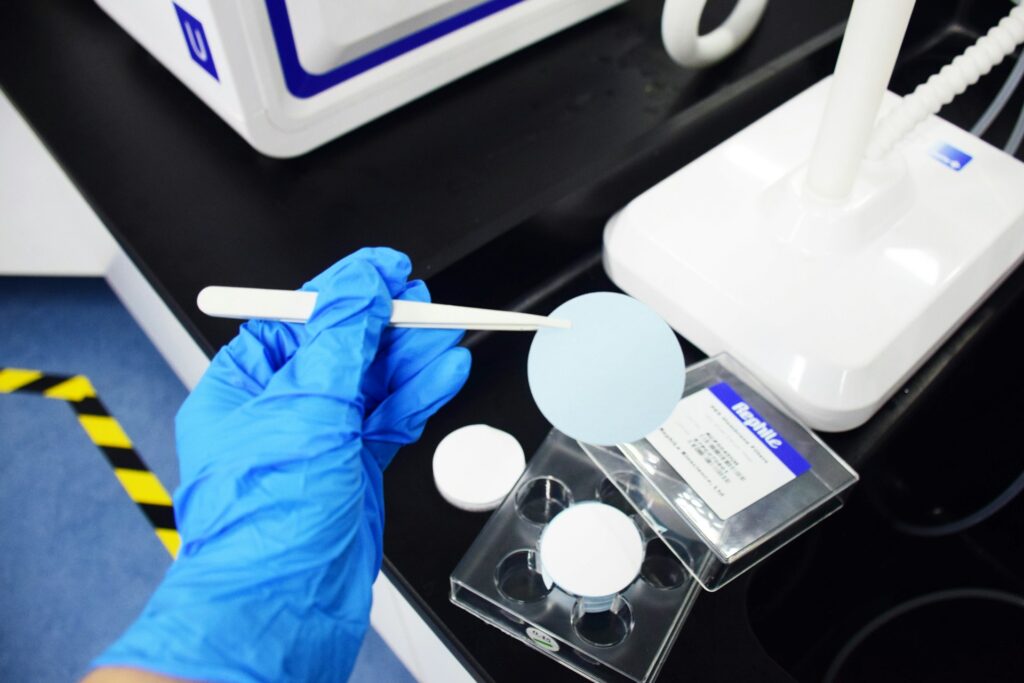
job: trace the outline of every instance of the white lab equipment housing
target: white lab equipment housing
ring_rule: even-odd
[[[636,198],[608,224],[605,235],[605,264],[612,281],[659,312],[674,327],[710,355],[726,351],[750,369],[809,426],[828,431],[848,430],[867,421],[1019,262],[1024,249],[1024,164],[939,117],[932,117],[898,148],[900,155],[864,169],[849,207],[801,201],[798,187],[829,92],[826,79]],[[957,170],[955,160],[942,158],[942,145],[963,152],[970,160]],[[899,98],[889,93],[885,104],[892,107]]]
[[[606,270],[617,285],[653,307],[677,330],[710,355],[727,352],[748,368],[811,427],[828,431],[851,430],[868,420],[1024,258],[1024,163],[916,105],[914,129],[885,154],[864,158],[880,111],[882,120],[901,106],[901,98],[885,91],[914,0],[855,0],[834,77],[812,87],[637,197],[608,223],[604,237]],[[957,61],[925,87],[934,112],[1024,40],[1024,10],[1019,8],[969,57]]]
[[[245,0],[96,0],[97,4],[256,149],[271,156],[288,158],[305,152],[491,62],[623,1],[619,0]]]

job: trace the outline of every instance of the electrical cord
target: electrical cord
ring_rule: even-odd
[[[897,109],[882,120],[876,129],[876,136],[867,155],[878,158],[926,116],[932,114],[997,64],[1019,44],[1024,41],[1024,7],[1018,6],[974,45],[918,87]],[[938,537],[956,534],[971,528],[993,516],[1024,490],[1024,471],[1000,495],[978,510],[958,520],[936,525],[925,525],[894,521],[893,527],[906,534],[924,537]],[[1024,77],[1024,49],[1018,56],[1013,68],[995,97],[970,130],[976,136],[982,136],[1004,109]],[[1024,139],[1024,105],[1003,149],[1012,156],[1016,155]],[[927,111],[921,109],[920,101],[931,100]]]
[[[916,126],[964,91],[1016,49],[1024,40],[1024,6],[1017,5],[1001,21],[962,53],[920,85],[876,125],[872,140],[867,151],[867,158],[879,159]]]
[[[1019,494],[1024,490],[1024,471],[1006,489],[990,502],[973,513],[954,521],[936,525],[923,525],[894,521],[892,526],[897,530],[910,535],[925,537],[939,537],[955,534],[966,530],[986,520],[995,514],[1008,504]],[[1019,122],[1024,121],[1024,110],[1022,110],[1022,116]],[[1020,125],[1024,129],[1024,122]]]
[[[830,664],[823,678],[824,683],[833,683],[842,667],[859,645],[883,626],[903,615],[919,608],[950,600],[969,598],[992,600],[1024,608],[1024,596],[993,589],[969,587],[942,590],[916,597],[892,607],[870,621],[858,630],[840,649]]]
[[[1019,149],[1024,138],[1024,105],[1022,108],[1004,148],[1005,151],[1012,156],[1016,156]]]
[[[1003,110],[1024,77],[1024,50],[1022,50],[1017,59],[1013,68],[998,92],[989,105],[970,130],[971,133],[979,137],[983,135]]]

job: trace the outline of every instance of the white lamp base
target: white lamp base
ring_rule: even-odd
[[[822,116],[830,79],[823,80],[639,196],[610,220],[605,232],[605,268],[619,287],[653,307],[680,333],[710,355],[726,351],[754,372],[790,408],[812,428],[828,431],[850,430],[866,422],[1021,260],[1024,253],[1024,164],[937,116],[925,122],[886,159],[864,164],[851,197],[840,204],[817,199],[803,189],[802,175]],[[900,99],[886,92],[882,115]]]

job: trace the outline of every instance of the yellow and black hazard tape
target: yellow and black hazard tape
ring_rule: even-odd
[[[123,488],[154,527],[156,535],[172,557],[176,557],[180,546],[180,537],[176,527],[171,497],[159,480],[148,468],[135,450],[127,434],[99,399],[89,379],[83,375],[68,376],[45,374],[39,371],[15,368],[0,368],[0,394],[20,393],[41,395],[48,398],[66,401],[74,410],[80,424],[90,439],[103,453]]]

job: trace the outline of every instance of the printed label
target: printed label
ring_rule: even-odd
[[[929,151],[930,156],[957,172],[961,170],[971,161],[973,157],[962,151],[946,143],[939,143],[932,147]]]
[[[719,518],[727,519],[810,469],[810,464],[755,410],[724,381],[688,396],[680,402],[665,425],[647,438],[671,466],[678,472]]]
[[[530,640],[543,649],[552,652],[558,652],[560,648],[557,641],[551,636],[533,627],[526,627],[526,634]]]
[[[182,29],[189,52],[193,60],[217,80],[219,79],[210,48],[201,22],[176,4],[174,4],[175,9]]]

